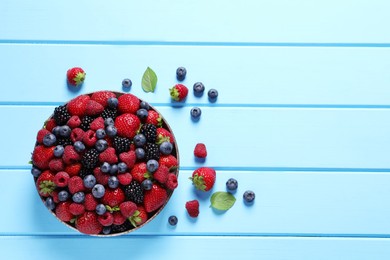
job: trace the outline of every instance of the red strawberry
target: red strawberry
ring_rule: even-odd
[[[132,176],[131,174],[127,172],[128,173],[118,174],[117,177],[118,179],[120,184],[123,185],[128,185],[130,184],[132,180]]]
[[[123,152],[119,155],[119,159],[127,165],[128,169],[132,168],[134,165],[136,161],[136,156],[134,151],[130,151],[128,152]]]
[[[157,181],[162,184],[165,184],[168,178],[169,170],[165,165],[160,165],[157,170],[153,173],[153,178]]]
[[[75,216],[77,216],[83,214],[85,212],[85,208],[83,204],[75,203],[74,202],[69,205],[69,212]]]
[[[67,105],[67,109],[70,115],[76,115],[80,117],[83,117],[85,114],[87,108],[88,102],[90,99],[91,98],[87,95],[81,95],[71,100]]]
[[[56,125],[57,127],[55,120],[52,118],[48,120],[45,122],[45,128],[49,131],[51,132]]]
[[[143,206],[138,206],[138,207],[134,214],[129,219],[129,220],[134,227],[140,226],[141,225],[147,221],[148,217],[147,213],[144,208]]]
[[[55,147],[46,147],[42,145],[39,145],[35,147],[32,155],[32,161],[35,166],[42,170],[48,169],[49,165],[49,163],[54,157],[54,151]]]
[[[84,137],[85,133],[81,128],[74,128],[71,133],[70,139],[71,137],[72,142],[81,141],[82,141],[83,137]]]
[[[173,190],[177,188],[178,184],[178,182],[176,174],[172,173],[169,173],[168,176],[167,180],[165,184],[168,189]]]
[[[104,129],[105,127],[104,123],[104,119],[101,117],[99,117],[95,119],[91,122],[90,127],[91,130],[95,131],[99,129]]]
[[[118,211],[116,211],[112,213],[113,217],[113,224],[116,225],[121,225],[126,221],[126,217],[125,217]]]
[[[148,113],[147,120],[146,118],[146,123],[152,124],[158,126],[159,128],[162,124],[162,118],[159,113],[153,110],[149,110]]]
[[[203,191],[209,191],[213,186],[215,182],[216,177],[216,173],[214,169],[209,167],[202,167],[195,170],[190,178],[197,189]]]
[[[53,173],[48,170],[44,171],[43,171],[36,181],[36,187],[40,195],[44,197],[48,197],[54,190],[56,187],[54,183],[54,177]]]
[[[86,210],[91,211],[95,211],[96,207],[98,204],[97,200],[95,199],[91,193],[87,193],[86,195],[85,193],[84,205]]]
[[[165,141],[167,141],[171,143],[175,143],[173,142],[175,141],[173,135],[167,129],[160,127],[158,128],[157,129],[157,143],[160,144],[164,142]]]
[[[137,182],[142,183],[142,181],[146,179],[145,176],[145,175],[147,172],[147,167],[145,162],[139,162],[141,163],[136,163],[132,169],[131,168],[131,172],[130,172],[134,180],[139,181]]]
[[[153,184],[152,189],[144,191],[144,203],[145,211],[149,213],[154,211],[161,207],[166,201],[167,199],[167,191],[163,188],[157,184]]]
[[[52,159],[49,163],[49,169],[53,172],[58,172],[63,170],[64,168],[64,164],[62,160],[63,159],[56,158],[54,159]]]
[[[92,94],[91,99],[97,102],[103,106],[103,107],[107,107],[107,100],[112,97],[116,97],[115,93],[108,91],[97,91]]]
[[[182,101],[187,97],[188,93],[188,89],[185,85],[181,84],[175,84],[170,90],[170,95],[173,100],[178,101]]]
[[[101,172],[100,167],[96,167],[94,170],[94,175],[96,179],[97,183],[99,183],[103,185],[107,185],[108,184],[109,174],[104,174],[106,173]]]
[[[81,163],[73,163],[75,164],[71,164],[66,166],[65,167],[64,171],[68,173],[70,177],[78,175],[79,172],[81,168]]]
[[[81,125],[81,121],[79,117],[80,116],[73,115],[75,116],[70,116],[72,117],[68,120],[67,125],[72,129],[79,127]]]
[[[77,152],[72,145],[66,145],[64,149],[63,160],[65,163],[66,164],[72,164],[78,162],[81,158],[81,157]]]
[[[93,147],[95,144],[97,140],[97,138],[95,132],[96,131],[91,130],[87,130],[84,135],[82,140],[85,145],[89,147]]]
[[[82,84],[84,82],[86,74],[82,68],[78,67],[73,67],[67,71],[67,79],[68,83],[72,86],[78,86]]]
[[[194,149],[194,153],[195,157],[202,158],[206,158],[207,154],[207,150],[205,144],[201,143],[197,143]]]
[[[89,116],[94,116],[100,114],[104,111],[104,107],[99,103],[93,100],[89,100],[87,104],[87,105],[86,109],[85,114]]]
[[[126,201],[124,202],[123,202],[119,205],[120,211],[125,218],[131,217],[135,212],[137,210],[137,206],[134,202],[130,201]]]
[[[178,162],[176,158],[172,155],[161,155],[159,161],[159,166],[164,165],[170,169],[170,171],[171,171],[178,167]]]
[[[107,188],[109,189],[106,189],[105,193],[102,199],[101,200],[103,204],[108,205],[111,207],[119,206],[119,204],[123,202],[125,199],[125,195],[122,189],[120,188],[113,189]]]
[[[198,217],[199,213],[199,201],[197,200],[194,200],[186,202],[185,206],[187,211],[189,215],[190,216],[194,218]]]
[[[52,133],[48,130],[44,128],[43,128],[39,130],[37,134],[37,138],[36,139],[39,144],[42,144],[43,142],[44,137],[48,134],[50,134]]]
[[[69,207],[71,203],[70,201],[65,201],[67,202],[61,202],[58,204],[57,205],[55,211],[56,216],[61,220],[65,222],[67,222],[69,221],[74,217],[72,213],[70,213],[69,208]]]
[[[104,226],[108,226],[112,225],[114,221],[114,217],[113,217],[112,213],[108,212],[107,210],[103,215],[98,216],[98,220],[100,224]]]
[[[92,234],[90,235],[98,234],[102,231],[103,227],[100,223],[99,223],[97,214],[94,212],[87,211],[77,218],[75,226],[81,232],[87,234]]]
[[[68,182],[68,188],[70,193],[73,194],[80,191],[84,191],[85,189],[82,178],[78,176],[74,176],[70,178]]]
[[[118,98],[118,109],[122,114],[127,113],[135,114],[139,108],[140,104],[140,100],[135,96],[131,94],[124,94],[119,97]]]
[[[135,115],[133,114],[128,113],[118,116],[115,120],[115,127],[117,128],[117,132],[119,136],[124,137],[131,139],[135,136],[140,127],[140,122],[139,118]]]
[[[66,187],[70,178],[68,173],[63,171],[61,171],[57,173],[56,174],[54,177],[54,181],[53,179],[55,185],[59,187]]]
[[[115,149],[112,147],[108,147],[108,148],[99,154],[99,161],[103,163],[104,162],[108,162],[109,164],[113,164],[118,162],[118,157],[117,157]]]

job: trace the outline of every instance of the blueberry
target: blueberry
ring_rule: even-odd
[[[156,171],[158,169],[159,165],[159,164],[155,159],[151,159],[149,160],[148,160],[146,164],[147,168],[148,171],[152,173]]]
[[[102,139],[106,137],[106,133],[104,129],[97,129],[96,131],[96,135],[97,139]]]
[[[39,177],[41,173],[41,170],[37,169],[39,168],[33,167],[32,166],[31,173],[34,177]]]
[[[43,139],[43,144],[48,147],[49,147],[53,146],[56,142],[56,136],[54,134],[50,133],[51,134],[46,134]]]
[[[133,137],[133,141],[136,147],[141,147],[145,145],[146,143],[146,137],[142,134],[138,134]]]
[[[122,83],[122,87],[126,88],[130,88],[132,85],[132,81],[130,79],[126,78],[127,79],[123,79]]]
[[[106,128],[106,134],[110,137],[115,137],[117,133],[117,130],[115,126],[113,125],[108,125]]]
[[[199,96],[203,95],[205,89],[204,84],[200,82],[196,82],[193,86],[193,89],[195,96]]]
[[[150,109],[150,105],[146,102],[145,101],[141,101],[140,104],[140,108],[142,108],[148,110]]]
[[[104,121],[104,123],[106,127],[110,125],[114,125],[114,120],[110,117],[111,118],[106,118]]]
[[[142,109],[137,110],[137,114],[138,118],[142,121],[146,119],[148,116],[148,111],[146,109],[140,108]]]
[[[104,204],[98,204],[95,209],[95,210],[98,215],[102,215],[106,212],[106,208]]]
[[[178,69],[177,67],[176,73],[176,77],[178,81],[183,81],[185,79],[187,71],[186,70],[184,67],[179,67]]]
[[[200,108],[199,107],[195,107],[191,109],[190,113],[192,118],[197,119],[199,119],[201,115],[201,113],[202,113]]]
[[[89,189],[94,187],[93,186],[96,184],[96,179],[94,175],[91,174],[87,175],[86,175],[83,180],[84,186]]]
[[[58,195],[58,200],[61,201],[66,201],[69,197],[69,193],[65,190],[63,190],[59,192]]]
[[[102,233],[105,235],[107,235],[111,233],[111,226],[106,226],[104,227],[103,228]]]
[[[77,203],[81,203],[85,200],[85,196],[84,192],[80,192],[82,191],[78,192],[77,191],[74,195],[73,193],[72,200]]]
[[[109,175],[116,175],[118,171],[118,166],[115,164],[114,164],[110,166],[112,167],[111,168],[109,173],[111,174]]]
[[[218,97],[218,91],[215,89],[211,89],[208,91],[208,95],[209,99],[214,100]]]
[[[53,210],[55,208],[55,204],[52,198],[53,197],[47,197],[44,203],[45,205],[49,210]]]
[[[95,147],[98,152],[102,152],[108,148],[108,144],[106,140],[102,139],[100,139],[96,141],[95,146]]]
[[[117,177],[115,176],[110,176],[108,180],[108,186],[113,189],[117,188],[119,185],[119,181]]]
[[[76,141],[73,145],[75,150],[78,152],[83,152],[85,149],[86,148],[84,144],[80,141]]]
[[[161,144],[159,148],[160,152],[165,155],[171,154],[172,150],[173,150],[173,146],[170,142],[166,141],[162,143]]]
[[[121,162],[117,164],[119,174],[120,173],[125,173],[127,171],[127,167],[128,168],[126,163],[122,162]]]
[[[244,192],[243,197],[244,201],[248,203],[253,202],[255,198],[255,193],[252,191],[250,190],[248,190]]]
[[[238,183],[236,179],[232,178],[231,178],[226,182],[226,186],[228,190],[236,190],[238,186]]]
[[[65,125],[63,125],[62,127],[61,125],[59,132],[59,136],[67,138],[68,136],[69,138],[71,134],[71,130],[69,126]]]
[[[61,157],[62,157],[62,156],[64,152],[64,147],[61,145],[57,145],[54,150],[54,156],[58,158]]]
[[[172,215],[172,217],[171,215],[168,219],[168,223],[172,226],[173,226],[177,225],[178,221],[178,218],[177,217]]]
[[[99,184],[96,184],[92,189],[92,195],[96,198],[101,198],[103,197],[105,193],[105,189],[103,185]]]
[[[107,162],[104,162],[101,166],[100,168],[101,172],[105,173],[109,173],[111,169],[111,165]]]
[[[150,179],[146,179],[142,182],[142,186],[144,190],[151,190],[153,185],[153,183]]]
[[[107,101],[108,107],[113,109],[117,107],[118,105],[118,99],[115,97],[110,97]]]
[[[61,135],[60,134],[60,132],[61,126],[56,126],[52,129],[52,133],[57,136]]]
[[[135,152],[137,160],[138,159],[143,159],[145,156],[145,150],[142,148],[136,148]]]

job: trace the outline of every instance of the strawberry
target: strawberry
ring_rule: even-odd
[[[118,179],[120,184],[126,186],[124,185],[128,185],[130,184],[132,180],[132,176],[131,174],[127,172],[128,173],[118,174],[117,177]]]
[[[69,211],[72,215],[77,216],[83,214],[85,211],[85,206],[82,204],[76,203],[74,202],[69,205]]]
[[[48,170],[44,171],[43,171],[36,181],[36,187],[40,195],[44,197],[48,197],[55,189],[56,187],[54,183],[54,177],[53,173]]]
[[[65,164],[72,164],[77,162],[80,161],[81,157],[77,152],[72,145],[67,145],[66,147],[65,145],[64,152],[63,157],[62,157]]]
[[[68,120],[67,125],[72,129],[79,127],[81,125],[81,121],[79,117],[80,116],[73,115],[75,116],[70,116],[72,117]]]
[[[113,189],[107,188],[103,197],[101,200],[103,204],[108,205],[111,207],[113,207],[117,206],[124,201],[125,201],[125,195],[122,189],[120,188]]]
[[[103,107],[107,107],[107,100],[112,97],[116,97],[115,93],[108,91],[97,91],[92,94],[91,99],[97,102],[103,106]]]
[[[44,128],[43,128],[39,130],[37,134],[37,138],[36,139],[39,144],[42,144],[43,142],[44,137],[48,134],[50,134],[52,133],[48,130]]]
[[[175,140],[174,139],[173,135],[167,129],[160,127],[158,128],[157,129],[157,144],[160,144],[166,141],[167,141],[173,144]]]
[[[176,158],[172,155],[161,155],[159,161],[159,166],[164,165],[170,169],[170,171],[176,170],[174,169],[178,167],[178,162]]]
[[[125,218],[131,217],[135,212],[137,210],[137,206],[134,202],[130,201],[126,201],[124,202],[123,202],[119,205],[120,211]]]
[[[166,202],[167,198],[167,191],[159,185],[157,184],[153,184],[152,189],[144,191],[144,205],[146,212],[150,213],[158,209],[159,208]]]
[[[87,193],[86,195],[85,193],[84,205],[86,210],[89,211],[95,211],[96,207],[98,204],[97,200],[95,199],[91,193]]]
[[[99,160],[101,163],[106,162],[108,162],[110,164],[114,164],[118,162],[118,158],[116,154],[115,148],[111,147],[108,147],[108,148],[99,154]]]
[[[68,184],[70,178],[68,173],[63,171],[59,171],[61,172],[56,173],[54,177],[54,184],[58,187],[66,187]]]
[[[82,68],[78,67],[73,67],[67,71],[67,79],[68,83],[72,86],[78,86],[82,84],[84,82],[86,74]]]
[[[82,141],[83,137],[84,137],[85,133],[81,128],[76,128],[72,129],[71,135],[70,137],[72,141],[72,142],[81,141]]]
[[[50,160],[54,158],[54,151],[55,147],[46,147],[42,145],[39,145],[35,147],[32,155],[32,161],[35,166],[42,170],[48,169]]]
[[[153,110],[149,110],[148,113],[148,115],[146,119],[146,123],[152,124],[158,126],[159,128],[162,124],[162,118],[159,113]]]
[[[119,159],[127,165],[128,169],[132,168],[134,165],[136,161],[136,156],[134,151],[130,151],[128,152],[123,152],[119,155]]]
[[[188,93],[188,89],[185,85],[181,84],[175,84],[170,90],[169,88],[171,98],[174,100],[179,102],[184,100],[187,97]]]
[[[147,172],[147,167],[145,162],[139,162],[141,163],[136,163],[133,168],[132,168],[130,173],[131,173],[133,180],[135,180],[139,182],[139,183],[143,183],[141,182],[146,179],[145,175]]]
[[[124,113],[122,114],[128,113],[135,114],[139,108],[140,104],[140,100],[135,96],[131,94],[124,94],[119,97],[118,98],[118,108],[119,112]]]
[[[186,202],[185,207],[189,215],[189,216],[194,218],[198,217],[199,213],[199,201],[197,200],[194,200]]]
[[[160,165],[157,170],[153,173],[153,178],[157,181],[162,184],[165,184],[168,178],[169,170],[165,165]]]
[[[115,119],[115,127],[117,128],[117,132],[119,136],[124,137],[131,139],[135,136],[140,127],[140,121],[138,117],[136,115],[128,113],[126,113],[119,116]]]
[[[52,118],[50,119],[45,122],[45,126],[44,126],[47,130],[51,132],[56,125],[57,127],[57,125],[54,119]]]
[[[71,203],[70,201],[65,201],[67,202],[61,202],[56,206],[55,213],[58,218],[63,221],[66,222],[70,221],[73,217],[73,214],[69,212],[69,207]]]
[[[89,116],[93,116],[101,114],[103,112],[104,108],[101,104],[93,100],[89,100],[86,107],[85,114]]]
[[[129,219],[130,223],[135,227],[139,226],[146,222],[148,218],[147,212],[145,210],[143,206],[138,206],[137,210],[134,213]]]
[[[90,129],[86,131],[84,135],[82,140],[85,145],[89,147],[93,147],[95,144],[97,140],[96,133],[92,130]]]
[[[102,231],[103,227],[100,223],[99,223],[97,214],[94,212],[86,211],[80,216],[76,219],[76,221],[75,225],[78,230],[83,233],[92,235],[97,234],[98,234]]]
[[[67,172],[70,177],[78,175],[79,172],[81,168],[81,163],[73,163],[75,164],[71,164],[66,166],[65,167],[64,171]]]
[[[96,179],[97,183],[99,183],[103,185],[107,185],[108,184],[108,180],[110,176],[109,175],[102,172],[101,173],[100,167],[96,167],[93,172],[94,172],[94,175]]]
[[[177,175],[173,173],[169,173],[168,176],[167,180],[165,184],[165,185],[168,189],[173,190],[177,188],[178,184]]]
[[[206,158],[207,154],[207,150],[205,144],[201,143],[197,143],[194,149],[194,153],[195,157],[200,158]]]
[[[113,217],[112,213],[111,213],[107,211],[102,215],[98,216],[98,220],[101,225],[106,226],[110,226],[112,225],[114,221],[114,217]]]
[[[113,217],[113,224],[116,225],[121,225],[128,219],[122,215],[121,212],[117,211],[116,211],[112,213]]]
[[[70,178],[68,182],[68,188],[70,193],[73,194],[80,191],[84,191],[85,189],[82,178],[78,176],[74,176]]]
[[[53,172],[58,172],[63,170],[64,168],[64,164],[62,160],[63,159],[57,158],[53,159],[49,162],[49,169]]]
[[[104,119],[101,117],[99,117],[95,119],[91,122],[90,127],[91,130],[95,131],[99,129],[104,129],[105,127],[104,123]]]
[[[216,177],[216,173],[214,169],[209,167],[200,167],[193,172],[192,177],[190,177],[194,186],[199,190],[204,191],[209,191],[213,186],[215,182]]]
[[[76,115],[80,117],[83,117],[87,108],[88,102],[90,99],[91,98],[87,95],[81,95],[69,101],[67,105],[67,109],[70,115]]]

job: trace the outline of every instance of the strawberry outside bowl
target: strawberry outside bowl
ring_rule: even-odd
[[[102,237],[118,236],[140,229],[154,219],[164,208],[178,185],[179,161],[179,150],[173,133],[168,123],[154,107],[132,94],[109,91],[98,91],[87,94],[79,95],[63,105],[57,107],[38,132],[32,156],[32,173],[37,191],[43,203],[58,220],[67,226],[84,234]]]

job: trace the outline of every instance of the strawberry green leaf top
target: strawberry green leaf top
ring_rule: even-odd
[[[73,67],[75,68],[72,68],[67,71],[67,79],[70,85],[74,86],[78,86],[80,85],[84,82],[86,74],[82,68],[78,67]]]
[[[149,67],[148,66],[144,73],[142,79],[142,89],[146,92],[154,92],[155,89],[157,84],[157,78],[158,80],[156,73]]]
[[[236,200],[234,196],[231,193],[227,192],[217,192],[213,193],[210,199],[211,205],[211,207],[216,208],[214,209],[225,211],[231,208],[234,204]]]

